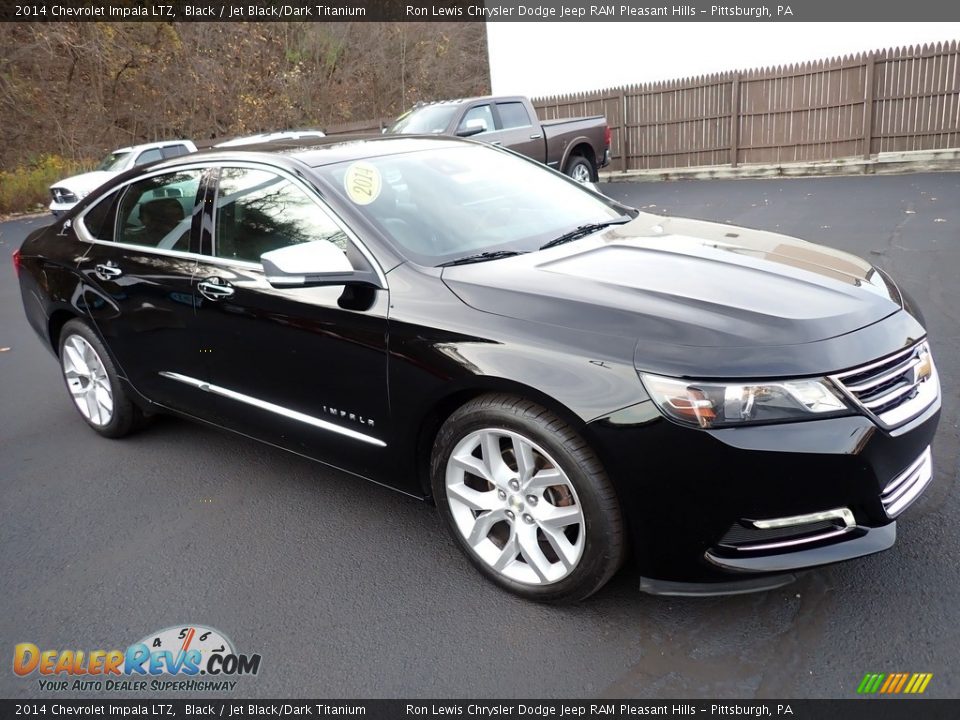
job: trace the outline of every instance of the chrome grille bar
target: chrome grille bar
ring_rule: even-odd
[[[831,380],[868,415],[874,418],[884,427],[892,428],[918,416],[939,398],[939,381],[927,341],[921,341],[915,345],[868,364],[830,376]]]
[[[931,450],[928,446],[920,457],[905,470],[892,480],[884,489],[881,495],[881,501],[888,517],[893,518],[900,514],[917,499],[932,479],[932,465]]]

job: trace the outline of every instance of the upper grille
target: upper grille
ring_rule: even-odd
[[[893,427],[917,416],[934,402],[939,394],[938,378],[928,343],[924,341],[912,347],[870,364],[832,376],[833,380],[870,415],[875,416],[884,426]]]

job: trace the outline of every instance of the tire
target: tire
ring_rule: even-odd
[[[624,525],[617,496],[600,463],[586,442],[568,425],[541,406],[513,395],[484,395],[465,404],[450,416],[436,436],[431,463],[432,490],[438,509],[456,543],[480,572],[498,585],[522,597],[540,602],[565,603],[580,601],[600,589],[620,567],[625,555]]]
[[[60,337],[59,354],[61,370],[68,391],[80,415],[93,430],[106,438],[120,438],[145,424],[145,415],[131,400],[119,377],[109,353],[95,333],[83,320],[75,319],[64,324]]]
[[[575,155],[570,158],[565,172],[570,177],[578,182],[583,183],[593,182],[596,175],[596,171],[591,162],[583,156],[579,155]]]

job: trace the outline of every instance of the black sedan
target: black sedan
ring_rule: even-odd
[[[503,587],[532,600],[573,602],[598,590],[631,555],[645,591],[677,595],[739,592],[780,586],[800,569],[874,553],[893,545],[897,518],[932,480],[930,447],[940,411],[939,383],[920,314],[891,278],[857,257],[781,235],[637,212],[513,153],[472,142],[442,138],[386,137],[301,142],[202,153],[139,168],[106,184],[53,225],[30,235],[15,256],[28,321],[59,358],[67,390],[84,420],[100,435],[119,439],[162,412],[198,419],[435,502],[455,541],[478,570]]]

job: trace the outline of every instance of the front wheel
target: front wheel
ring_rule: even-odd
[[[568,163],[566,174],[573,179],[581,183],[589,183],[593,181],[595,175],[595,171],[591,162],[587,158],[577,155],[572,157]]]
[[[440,512],[459,547],[482,573],[504,588],[529,599],[548,602],[571,602],[583,599],[600,589],[621,565],[625,551],[623,523],[617,497],[596,456],[573,429],[550,412],[532,402],[505,395],[487,395],[465,404],[448,419],[438,434],[431,465],[432,488]]]

